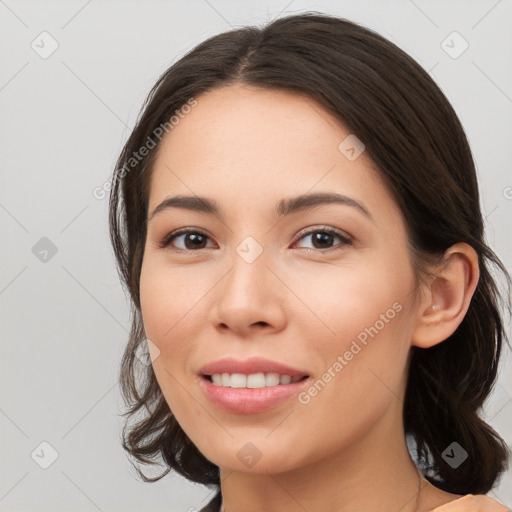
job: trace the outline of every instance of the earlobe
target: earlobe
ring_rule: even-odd
[[[459,243],[452,246],[445,252],[442,262],[435,271],[435,276],[429,284],[418,309],[418,317],[411,341],[412,345],[424,348],[428,348],[440,343],[453,334],[464,318],[466,314],[477,285],[479,277],[478,255],[472,247],[464,243]]]

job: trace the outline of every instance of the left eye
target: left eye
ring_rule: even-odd
[[[184,236],[184,246],[175,248],[181,251],[195,252],[199,249],[207,248],[203,244],[210,238],[200,231],[188,229],[189,230],[180,230],[165,237],[160,246],[164,248],[172,244],[176,240]],[[333,248],[324,246],[329,245],[333,238],[338,238],[341,242],[338,246],[351,245],[352,241],[342,233],[331,228],[316,228],[302,234],[298,239],[300,241],[312,236],[313,245],[313,249],[329,249]]]
[[[345,236],[340,232],[331,228],[317,228],[304,233],[303,233],[299,240],[305,239],[310,236],[312,236],[312,241],[314,246],[313,249],[327,249],[323,244],[329,244],[334,238],[338,238],[341,242],[340,246],[349,245],[353,242],[349,238]],[[332,247],[327,247],[328,250]]]

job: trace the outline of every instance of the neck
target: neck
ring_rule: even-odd
[[[221,468],[220,475],[223,503],[226,512],[236,512],[242,510],[246,512],[303,512],[307,510],[321,510],[327,512],[366,512],[370,510],[378,510],[384,512],[424,512],[427,503],[421,495],[425,492],[430,492],[435,488],[422,478],[409,455],[401,420],[401,401],[397,399],[375,424],[363,436],[337,451],[308,465],[283,473],[244,473]],[[397,429],[398,422],[402,427]]]

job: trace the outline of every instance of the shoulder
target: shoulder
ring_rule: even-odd
[[[446,504],[431,510],[430,512],[510,512],[510,509],[486,495],[475,495],[469,494],[452,501]]]

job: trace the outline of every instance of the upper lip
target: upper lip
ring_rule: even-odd
[[[236,373],[248,375],[259,373],[277,373],[281,375],[288,375],[292,377],[301,376],[299,377],[307,376],[308,372],[288,366],[279,362],[259,357],[254,357],[244,360],[238,360],[234,358],[228,357],[208,363],[200,369],[200,374],[210,376],[216,373],[227,373],[232,374]]]

